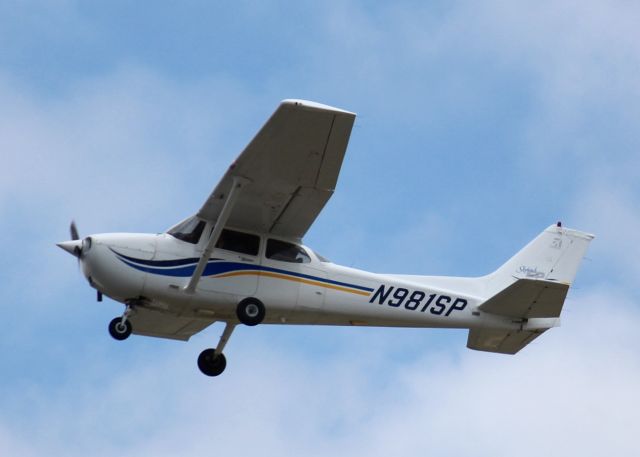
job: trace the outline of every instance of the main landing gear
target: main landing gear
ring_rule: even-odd
[[[262,322],[265,316],[265,307],[261,301],[252,297],[243,299],[237,306],[236,314],[240,322],[248,326],[255,326]]]
[[[217,376],[221,374],[226,367],[226,358],[222,352],[232,333],[237,323],[227,322],[225,328],[217,346],[215,349],[206,349],[202,351],[198,358],[198,366],[202,373],[208,376]]]
[[[234,322],[227,322],[216,349],[209,348],[202,351],[198,358],[198,366],[201,372],[208,376],[218,376],[226,369],[226,359],[223,353],[223,350],[237,324]],[[236,314],[240,323],[250,326],[255,326],[263,321],[266,313],[263,303],[259,300],[252,297],[243,299],[237,306]]]

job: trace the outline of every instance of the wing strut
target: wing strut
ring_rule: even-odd
[[[188,284],[183,290],[187,293],[194,293],[196,287],[202,275],[217,241],[230,215],[242,187],[251,181],[245,178],[234,176],[231,188],[224,203],[224,205],[216,220],[214,228],[193,274]]]

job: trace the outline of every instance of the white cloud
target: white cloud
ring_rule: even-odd
[[[10,455],[150,455],[260,454],[265,455],[423,455],[427,453],[453,455],[632,455],[639,400],[640,368],[637,356],[639,315],[634,293],[613,288],[597,290],[592,283],[568,301],[562,328],[551,330],[515,358],[481,354],[456,347],[451,353],[432,350],[426,329],[424,341],[396,330],[380,331],[371,347],[348,339],[336,354],[324,358],[311,348],[292,348],[258,333],[235,335],[228,349],[229,369],[220,379],[206,379],[193,368],[198,342],[169,349],[129,348],[127,360],[119,359],[116,351],[101,354],[96,341],[72,354],[86,370],[63,368],[56,385],[49,384],[46,375],[33,385],[9,385],[13,408],[0,412],[0,453]],[[418,129],[478,103],[486,111],[484,85],[471,84],[479,77],[494,84],[493,73],[517,73],[531,83],[534,98],[522,139],[522,167],[548,186],[549,159],[576,163],[560,168],[582,192],[551,189],[585,228],[598,234],[590,252],[604,283],[615,283],[610,266],[620,265],[627,289],[636,283],[638,251],[632,241],[640,226],[637,214],[635,130],[637,117],[638,6],[628,3],[563,2],[459,4],[434,13],[430,6],[390,7],[374,17],[356,3],[327,12],[329,46],[288,77],[306,79],[296,87],[350,101],[374,123]],[[69,218],[76,216],[83,234],[98,230],[157,230],[197,208],[196,192],[204,198],[230,160],[247,141],[278,99],[223,79],[178,83],[142,68],[124,66],[114,73],[88,80],[56,98],[42,99],[5,74],[0,80],[0,147],[4,162],[0,174],[0,226],[7,242],[18,245],[27,232],[38,236],[24,246],[5,288],[28,305],[14,331],[21,334],[31,318],[43,321],[55,311],[61,324],[70,316],[61,299],[76,268],[71,259],[58,251],[33,266],[34,260],[65,235]],[[452,221],[428,214],[401,227],[396,248],[436,240],[451,244],[451,235],[438,232]],[[372,223],[348,215],[346,228],[333,229],[330,247],[357,255]],[[291,89],[290,79],[270,82],[272,94]],[[409,359],[395,347],[407,348],[407,341],[417,346]],[[360,149],[361,165],[369,159],[366,143]],[[393,149],[391,162],[403,161]],[[522,202],[532,212],[537,202]],[[268,107],[258,114],[253,106]]]
[[[133,231],[159,232],[197,210],[231,161],[244,146],[250,136],[244,129],[255,130],[261,124],[248,122],[256,114],[241,110],[247,103],[248,91],[230,81],[213,79],[184,85],[167,80],[143,68],[124,66],[116,72],[79,83],[71,91],[44,99],[11,78],[0,74],[0,149],[3,159],[0,171],[0,229],[7,245],[22,246],[6,275],[15,277],[9,284],[22,284],[25,270],[31,273],[31,287],[17,293],[41,297],[42,289],[53,293],[75,278],[75,263],[55,247],[55,243],[67,238],[70,219],[76,219],[81,235],[98,232]]]
[[[184,196],[191,190],[187,184],[195,174],[206,183],[198,185],[209,192],[226,167],[227,156],[232,157],[239,151],[215,151],[234,141],[228,134],[232,116],[237,116],[237,111],[213,109],[209,101],[224,105],[242,90],[223,81],[211,81],[207,84],[183,86],[160,78],[152,73],[139,68],[124,68],[117,73],[86,82],[75,87],[71,93],[49,100],[36,99],[25,88],[5,78],[0,86],[2,130],[1,147],[7,159],[2,174],[0,193],[3,211],[12,202],[31,201],[33,210],[45,211],[52,204],[57,212],[85,215],[97,225],[123,226],[113,222],[114,217],[139,222],[155,216],[155,212],[173,205],[186,216],[198,203],[185,203]]]
[[[638,261],[640,257],[640,247],[635,240],[640,230],[640,214],[637,210],[640,206],[640,195],[632,183],[619,182],[614,179],[606,180],[596,178],[591,180],[586,179],[584,193],[580,195],[577,202],[574,216],[581,226],[589,227],[597,236],[588,254],[588,257],[599,260],[595,270],[599,275],[614,284],[626,285],[634,293],[640,272]]]
[[[84,376],[65,388],[41,390],[31,430],[39,431],[33,439],[24,430],[11,437],[10,417],[2,417],[6,449],[24,449],[35,456],[54,453],[110,455],[117,452],[127,455],[208,455],[212,452],[233,455],[256,453],[263,455],[422,455],[426,452],[450,455],[551,455],[633,455],[635,423],[640,402],[640,363],[636,355],[640,312],[626,297],[604,289],[575,297],[564,326],[550,331],[515,357],[477,353],[458,347],[449,355],[416,348],[419,358],[401,363],[391,362],[399,355],[392,347],[382,352],[346,344],[342,353],[322,361],[260,337],[236,336],[228,350],[229,372],[214,380],[195,373],[193,347],[179,345],[166,356],[156,353],[135,363],[97,382],[99,372]],[[616,306],[603,307],[603,303],[613,298]]]

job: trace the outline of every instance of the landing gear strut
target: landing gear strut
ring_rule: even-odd
[[[208,376],[218,376],[226,369],[226,358],[222,352],[237,323],[227,322],[225,328],[217,346],[215,349],[209,348],[202,351],[198,358],[198,366],[202,373]]]
[[[117,317],[113,319],[110,323],[108,328],[111,336],[115,339],[121,341],[127,339],[131,335],[132,331],[132,326],[128,318],[131,312],[131,306],[127,304],[125,311],[121,317]]]
[[[216,349],[205,349],[200,355],[198,359],[198,366],[202,373],[208,376],[218,376],[223,372],[226,366],[226,358],[222,352],[237,323],[228,321],[218,343]],[[253,326],[257,325],[263,321],[266,313],[265,308],[262,302],[256,298],[248,297],[239,302],[236,309],[236,314],[240,323],[249,326]]]

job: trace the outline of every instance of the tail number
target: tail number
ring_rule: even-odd
[[[467,306],[467,300],[462,298],[455,298],[445,295],[431,294],[418,290],[411,291],[404,288],[381,285],[368,302],[398,308],[403,307],[408,310],[413,311],[425,312],[428,310],[431,314],[448,316],[455,310],[461,311]]]

